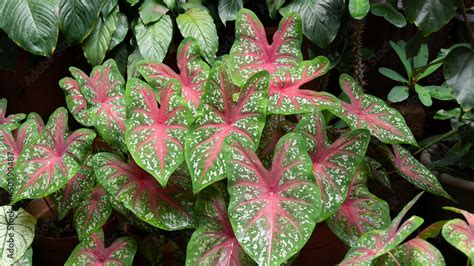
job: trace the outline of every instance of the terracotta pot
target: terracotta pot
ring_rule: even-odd
[[[78,243],[77,237],[59,238],[55,238],[40,236],[38,236],[34,241],[32,245],[33,249],[33,265],[62,266],[67,260],[69,256],[75,247]]]

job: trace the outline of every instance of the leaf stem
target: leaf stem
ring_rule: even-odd
[[[43,198],[44,202],[45,202],[49,209],[54,215],[57,219],[59,219],[59,215],[58,214],[50,205],[47,199],[45,198]]]
[[[461,0],[461,6],[463,14],[463,17],[466,28],[468,32],[468,36],[471,44],[474,45],[474,40],[473,31],[472,31],[470,23],[467,16],[467,12],[465,7],[464,0]]]

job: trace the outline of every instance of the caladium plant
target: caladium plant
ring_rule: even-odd
[[[467,212],[467,211],[452,207],[445,207],[445,209],[453,211],[459,213],[463,215],[466,221],[459,219],[454,219],[447,222],[443,225],[442,232],[443,237],[452,245],[465,254],[469,259],[472,265],[474,262],[474,214]]]
[[[22,121],[26,116],[27,115],[21,113],[17,114],[6,115],[7,109],[7,100],[3,98],[1,99],[0,100],[0,129],[4,129],[7,131],[11,131],[18,127],[20,121]]]

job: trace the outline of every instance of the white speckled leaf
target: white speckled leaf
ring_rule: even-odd
[[[77,206],[88,193],[92,190],[94,186],[95,178],[93,171],[92,164],[92,157],[90,154],[84,161],[80,169],[69,181],[65,186],[53,194],[53,199],[55,203],[58,214],[60,220],[64,218],[69,212],[71,210]]]
[[[390,251],[390,254],[386,254],[378,258],[375,263],[378,266],[384,266],[388,265],[392,266],[405,265],[423,265],[442,266],[446,265],[444,258],[441,253],[438,249],[428,242],[420,238],[414,238],[399,246]]]
[[[402,219],[423,193],[422,191],[404,207],[392,221],[388,228],[370,231],[361,236],[354,245],[348,252],[340,265],[371,265],[372,261],[378,257],[388,252],[396,247],[400,244],[423,223],[423,219],[417,216],[412,216],[403,223],[401,223]]]
[[[7,131],[11,131],[15,129],[19,126],[21,120],[23,120],[26,116],[25,114],[21,113],[17,114],[13,114],[6,116],[7,105],[7,101],[5,98],[1,98],[3,99],[0,99],[0,129],[4,129]]]
[[[336,115],[349,125],[353,129],[359,128],[369,130],[371,134],[382,142],[391,144],[404,143],[416,145],[416,142],[402,115],[398,111],[388,106],[383,100],[371,95],[365,94],[359,84],[350,75],[344,74],[339,78],[340,85],[344,92],[350,98],[350,103],[343,102],[341,109],[335,110],[329,109]]]
[[[23,151],[15,166],[15,170],[17,175],[17,180],[12,201],[16,202],[23,199],[41,198],[55,192],[67,184],[70,179],[78,172],[83,161],[90,150],[92,142],[96,135],[94,131],[87,129],[78,129],[69,135],[67,123],[68,119],[68,114],[65,108],[60,107],[51,115],[41,134],[32,144],[27,146]]]
[[[101,137],[107,142],[120,148],[125,149],[125,122],[126,118],[125,101],[125,82],[115,62],[111,59],[98,66],[94,67],[89,77],[82,70],[72,67],[70,68],[70,72],[77,82],[81,93],[87,104],[87,115],[83,118],[86,126],[93,125]],[[78,112],[77,108],[72,110],[73,114]],[[84,104],[82,101],[80,104]]]
[[[363,160],[370,138],[369,132],[365,130],[356,130],[348,132],[330,144],[326,135],[326,124],[322,115],[319,111],[316,110],[303,116],[296,128],[296,132],[301,132],[306,141],[309,154],[312,161],[313,174],[321,192],[323,205],[322,213],[318,220],[320,221],[324,220],[337,211],[346,198],[351,181],[357,168]]]
[[[74,266],[95,265],[102,266],[111,265],[132,266],[133,258],[137,250],[137,242],[131,237],[121,237],[114,241],[109,247],[105,247],[104,242],[104,235],[102,230],[99,230],[86,239],[80,242],[73,251],[64,266]]]
[[[188,37],[182,41],[178,48],[177,57],[177,62],[179,70],[179,73],[175,73],[170,67],[162,63],[151,61],[141,61],[137,64],[137,68],[147,82],[159,90],[161,90],[170,79],[175,79],[180,82],[182,89],[182,95],[184,99],[188,104],[193,113],[199,106],[201,97],[204,92],[207,79],[209,72],[209,66],[202,60],[198,43],[194,38]]]
[[[241,9],[237,15],[236,22],[236,35],[230,54],[230,61],[232,77],[237,84],[243,85],[248,78],[254,74],[263,70],[267,71],[272,75],[278,70],[287,71],[297,66],[302,59],[301,47],[302,39],[302,27],[300,17],[294,13],[284,17],[281,21],[277,32],[274,34],[272,43],[269,45],[263,25],[254,13],[247,9]]]
[[[128,119],[127,120],[126,141],[129,151],[138,165],[156,178],[164,188],[167,183],[169,178],[173,173],[184,161],[184,140],[188,131],[188,127],[192,120],[192,116],[190,112],[183,104],[183,100],[181,96],[181,87],[177,81],[171,79],[155,96],[155,91],[146,83],[137,79],[132,79],[127,82],[126,98]]]
[[[191,191],[191,185],[188,179],[179,175],[173,175],[164,189],[153,177],[133,162],[128,163],[124,162],[118,157],[109,153],[100,153],[95,155],[93,161],[95,173],[99,182],[105,190],[141,219],[150,224],[165,230],[177,230],[185,228],[193,228],[195,224],[193,209],[194,201]]]
[[[297,133],[288,133],[279,140],[273,158],[272,169],[266,170],[250,146],[240,142],[234,138],[227,140],[225,155],[228,179],[228,188],[230,196],[229,211],[230,220],[236,236],[244,250],[260,265],[280,265],[298,252],[304,245],[311,235],[321,211],[321,197],[315,181],[311,174],[311,161],[306,151],[305,142],[302,136]]]
[[[269,90],[269,99],[268,112],[274,114],[285,114],[285,115],[308,112],[315,108],[320,109],[335,109],[340,108],[340,102],[337,98],[326,92],[318,92],[306,89],[300,89],[301,86],[310,81],[325,74],[329,68],[329,60],[323,56],[319,56],[311,60],[301,62],[292,69],[281,69],[272,74]]]
[[[437,178],[433,175],[429,169],[412,156],[408,150],[399,145],[392,145],[393,150],[393,154],[389,152],[389,157],[392,163],[395,167],[398,173],[408,181],[421,189],[436,195],[442,196],[447,198],[452,199],[450,195],[445,191],[440,183]]]
[[[442,230],[442,234],[445,240],[462,252],[469,258],[472,264],[474,264],[474,215],[466,211],[451,207],[445,207],[445,209],[451,210],[459,213],[463,215],[468,223],[460,219],[454,219],[449,221],[443,226]]]
[[[244,252],[234,234],[228,216],[227,209],[227,205],[223,195],[224,191],[211,186],[199,193],[199,197],[196,203],[196,212],[200,215],[198,227],[191,237],[187,246],[186,265],[217,265],[226,266],[249,265],[255,264],[251,258]]]
[[[250,78],[243,87],[236,102],[231,98],[240,89],[232,83],[226,65],[221,62],[217,62],[213,65],[199,111],[200,115],[194,122],[186,139],[185,151],[186,161],[192,177],[194,194],[198,192],[207,186],[219,180],[226,178],[224,162],[222,153],[225,139],[231,135],[238,136],[240,142],[250,146],[255,150],[258,145],[265,121],[265,113],[267,106],[267,93],[269,80],[268,73],[264,71],[256,74]]]
[[[10,265],[19,260],[20,260],[30,246],[33,241],[35,233],[36,219],[30,214],[21,208],[15,212],[11,206],[0,206],[0,213],[0,265]]]
[[[59,81],[59,86],[64,90],[66,101],[67,106],[69,110],[75,119],[81,124],[88,127],[93,126],[88,109],[88,105],[86,100],[82,94],[79,87],[77,81],[69,77],[65,77]]]
[[[74,223],[79,240],[83,240],[96,231],[102,227],[108,219],[112,212],[112,208],[109,202],[109,197],[102,187],[98,186],[93,190],[82,200],[74,210]]]
[[[391,221],[390,220],[389,206],[386,202],[369,192],[366,184],[367,178],[367,171],[365,166],[361,165],[356,172],[351,182],[347,198],[337,212],[327,220],[327,224],[336,235],[349,246],[354,246],[358,239],[367,232],[378,229],[384,229],[388,227]]]
[[[3,128],[0,128],[0,187],[6,190],[11,194],[13,193],[12,189],[14,188],[14,183],[16,179],[14,168],[19,157],[23,150],[30,144],[38,138],[44,125],[44,124],[40,116],[35,113],[31,113],[28,118],[17,130],[10,132]]]

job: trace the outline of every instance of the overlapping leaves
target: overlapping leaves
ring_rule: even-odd
[[[8,131],[12,131],[13,130],[19,126],[19,122],[25,118],[27,116],[24,114],[12,114],[7,116],[6,114],[7,108],[7,100],[3,98],[1,99],[0,100],[0,128]]]
[[[454,219],[449,221],[443,226],[442,230],[442,234],[445,239],[452,245],[465,254],[470,260],[471,264],[474,263],[474,215],[466,211],[451,207],[444,207],[447,209],[462,214],[466,220],[466,221],[459,219]]]

